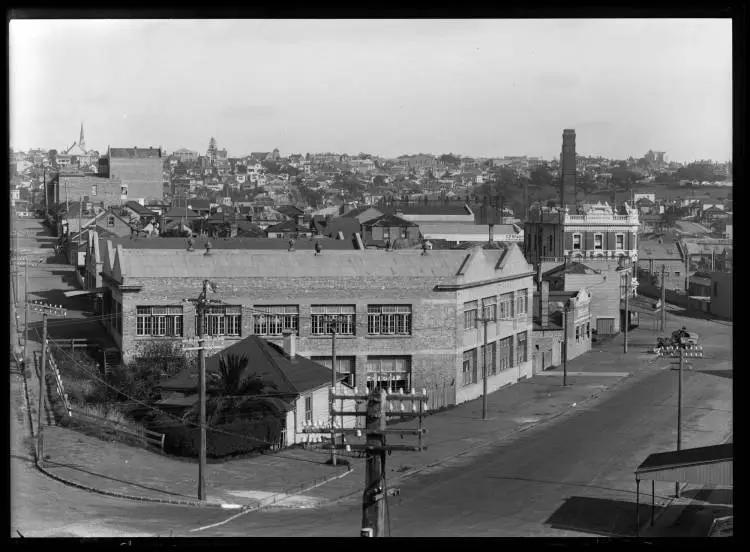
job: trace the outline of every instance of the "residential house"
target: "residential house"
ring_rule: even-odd
[[[312,237],[313,233],[309,225],[305,225],[303,221],[303,215],[299,215],[294,219],[287,220],[274,225],[269,226],[265,229],[269,238],[300,239],[298,238]]]
[[[283,347],[252,334],[220,352],[223,356],[235,355],[248,358],[248,362],[243,377],[257,375],[273,385],[272,397],[264,399],[272,402],[282,417],[282,442],[284,447],[306,442],[308,435],[306,431],[314,428],[329,427],[331,421],[329,404],[331,389],[331,368],[296,353],[295,336],[291,333],[285,338]],[[161,408],[177,403],[186,409],[198,403],[198,371],[178,375],[159,383],[163,399],[157,406]],[[354,388],[346,383],[347,374],[337,374],[335,391],[336,395],[354,395]],[[206,359],[205,369],[208,375],[219,373],[220,355],[213,355]],[[337,401],[336,406],[342,410],[353,411],[357,409],[355,399]],[[356,422],[352,417],[344,418],[343,427],[354,428]],[[338,428],[342,425],[338,417],[334,422]],[[212,317],[208,315],[206,319],[209,324]]]
[[[362,232],[362,239],[366,246],[386,247],[398,240],[416,241],[420,239],[419,226],[415,223],[394,215],[386,214],[361,224]]]
[[[135,201],[129,201],[124,205],[124,210],[130,214],[130,218],[136,218],[142,226],[155,221],[157,217],[156,213],[152,210],[146,207],[140,203]]]
[[[155,340],[195,337],[195,306],[186,300],[197,297],[206,278],[216,286],[216,298],[223,302],[212,307],[208,335],[224,337],[227,347],[252,334],[279,344],[286,330],[297,334],[297,354],[308,357],[330,357],[330,341],[326,319],[331,313],[340,316],[337,344],[338,372],[353,374],[351,381],[360,392],[377,385],[396,390],[444,385],[451,405],[480,397],[484,332],[478,318],[480,308],[490,310],[510,296],[514,303],[513,315],[488,324],[486,340],[489,344],[488,388],[490,392],[531,375],[530,351],[532,326],[528,306],[531,296],[533,271],[517,245],[462,251],[344,251],[331,249],[333,244],[346,244],[347,240],[330,240],[321,253],[297,248],[298,240],[294,250],[253,250],[251,254],[239,254],[234,250],[214,249],[208,255],[203,251],[134,249],[118,244],[103,255],[104,313],[105,326],[127,361],[137,355],[140,347]],[[163,240],[141,240],[147,244]],[[163,316],[172,319],[162,324]]]
[[[638,245],[637,276],[639,280],[639,285],[652,288],[651,292],[656,293],[661,287],[662,268],[664,268],[664,284],[667,289],[676,290],[686,290],[688,276],[685,267],[685,252],[681,244],[668,234],[647,234],[641,237]]]

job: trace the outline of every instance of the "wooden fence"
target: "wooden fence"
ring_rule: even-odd
[[[104,429],[110,429],[118,433],[125,434],[136,438],[145,446],[152,446],[157,448],[163,453],[166,435],[140,427],[134,431],[132,428],[111,420],[87,413],[77,409],[72,408],[69,398],[65,391],[56,360],[53,355],[48,341],[47,352],[48,350],[48,363],[54,376],[57,392],[70,418],[78,417],[82,417]],[[74,347],[76,341],[87,341],[72,339],[70,345]]]

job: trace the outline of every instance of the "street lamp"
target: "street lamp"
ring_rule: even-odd
[[[679,358],[678,389],[677,435],[677,451],[681,451],[682,437],[682,393],[683,369],[685,362],[685,358],[703,358],[703,347],[694,345],[683,345],[679,344],[666,347],[660,347],[657,351],[658,356],[662,358]],[[679,499],[680,493],[679,482],[675,482],[675,496]]]

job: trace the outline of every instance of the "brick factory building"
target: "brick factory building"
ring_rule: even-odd
[[[215,284],[221,305],[213,307],[205,319],[209,334],[224,336],[226,345],[254,334],[282,345],[283,331],[295,332],[297,352],[322,363],[331,359],[331,339],[324,322],[326,315],[339,315],[342,321],[336,342],[338,372],[349,374],[349,381],[361,391],[373,385],[422,388],[449,382],[449,403],[460,403],[481,396],[484,325],[477,317],[497,313],[498,321],[487,324],[489,391],[532,375],[531,356],[532,323],[530,309],[533,270],[516,244],[490,249],[476,247],[468,251],[370,250],[356,251],[326,250],[318,256],[314,251],[214,250],[206,256],[205,251],[129,249],[106,241],[101,254],[104,323],[126,361],[137,355],[140,345],[156,340],[181,340],[196,336],[195,307],[186,300],[197,298],[205,278]]]

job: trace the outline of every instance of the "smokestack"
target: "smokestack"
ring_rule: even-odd
[[[285,353],[289,359],[294,359],[296,355],[296,335],[291,331],[285,331],[283,334],[283,348]]]
[[[549,281],[542,281],[541,285],[540,300],[540,323],[543,328],[549,325]]]
[[[575,141],[576,135],[574,129],[564,129],[562,137],[563,138],[562,147],[560,169],[560,199],[561,207],[565,207],[565,188],[572,186],[575,190],[576,164]]]

